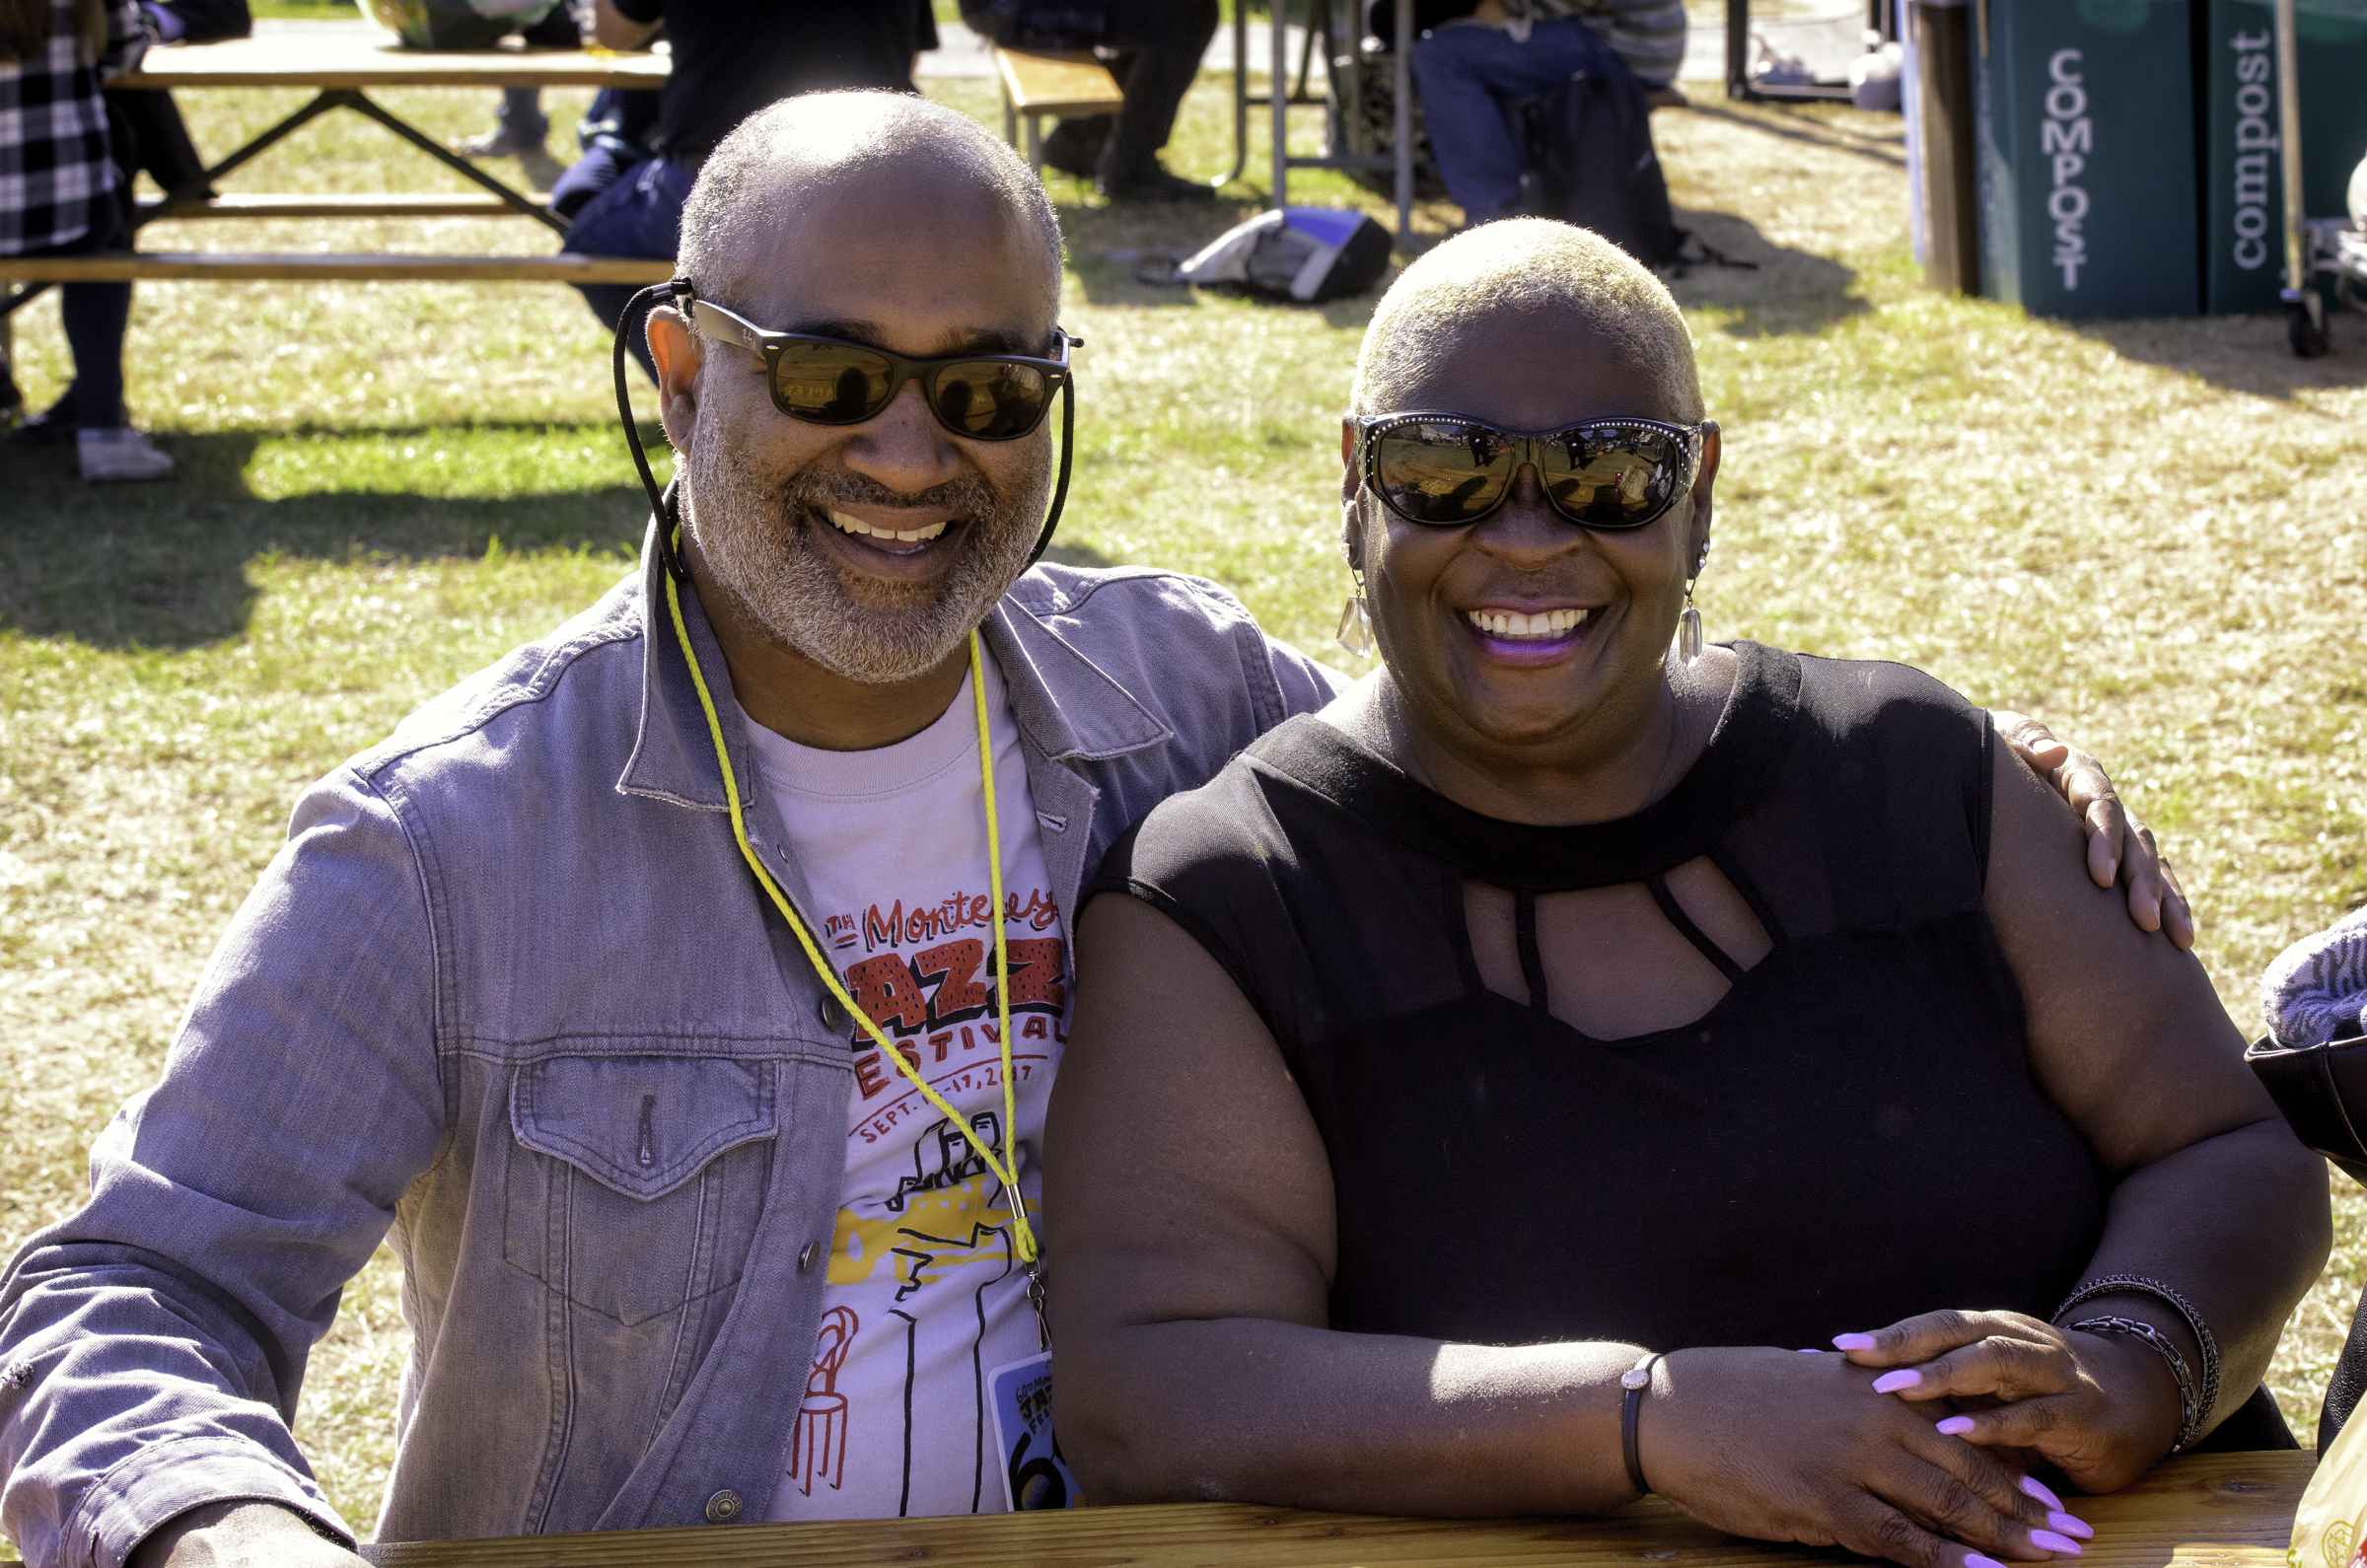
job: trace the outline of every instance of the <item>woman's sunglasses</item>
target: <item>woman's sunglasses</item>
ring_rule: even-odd
[[[1699,467],[1704,434],[1718,429],[1711,420],[1689,426],[1626,417],[1592,420],[1544,435],[1509,432],[1479,421],[1444,413],[1399,413],[1358,421],[1362,477],[1391,513],[1417,525],[1446,528],[1470,526],[1502,506],[1522,465],[1534,463],[1547,503],[1562,519],[1592,530],[1613,531],[1644,528],[1665,514],[1689,488]]]
[[[825,336],[767,331],[723,307],[692,298],[687,311],[701,336],[747,348],[760,355],[768,368],[771,400],[782,413],[805,422],[831,425],[860,423],[878,415],[907,381],[919,380],[928,405],[940,423],[956,436],[984,441],[1009,441],[1037,430],[1071,372],[1070,353],[1083,342],[1055,326],[1057,359],[991,354],[916,360],[872,346]]]

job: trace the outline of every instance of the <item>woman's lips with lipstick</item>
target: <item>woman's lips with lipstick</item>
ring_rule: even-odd
[[[1560,659],[1578,642],[1594,612],[1593,607],[1571,606],[1533,611],[1488,606],[1464,611],[1464,618],[1493,661],[1521,665],[1542,665]]]

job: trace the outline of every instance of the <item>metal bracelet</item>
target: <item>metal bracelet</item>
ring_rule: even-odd
[[[2139,1338],[2159,1353],[2169,1363],[2179,1390],[2182,1418],[2179,1434],[2169,1453],[2176,1456],[2200,1438],[2204,1409],[2197,1397],[2196,1389],[2185,1357],[2173,1341],[2156,1326],[2138,1319],[2108,1316],[2082,1319],[2067,1325],[2073,1331],[2121,1333]]]
[[[2194,1337],[2201,1359],[2198,1397],[2205,1421],[2217,1409],[2221,1389],[2221,1363],[2215,1337],[2197,1310],[2182,1294],[2161,1280],[2130,1274],[2116,1274],[2097,1279],[2082,1286],[2057,1309],[2052,1320],[2059,1321],[2073,1307],[2102,1296],[2123,1293],[2147,1294],[2165,1303],[2180,1315]]]

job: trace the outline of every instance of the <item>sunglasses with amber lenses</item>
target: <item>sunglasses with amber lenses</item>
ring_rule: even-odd
[[[706,338],[747,348],[765,360],[773,404],[785,415],[813,424],[858,424],[879,415],[907,381],[919,381],[926,402],[941,425],[955,435],[980,441],[1009,441],[1029,435],[1041,424],[1056,394],[1071,377],[1071,352],[1083,341],[1055,326],[1057,358],[983,353],[918,360],[866,344],[818,335],[766,331],[732,311],[693,297],[686,308],[695,329]]]
[[[1545,434],[1516,433],[1455,414],[1407,412],[1358,420],[1362,478],[1389,510],[1411,524],[1447,528],[1475,524],[1502,506],[1522,465],[1534,463],[1546,501],[1559,517],[1592,531],[1642,529],[1661,517],[1688,490],[1700,466],[1704,436],[1718,428],[1711,420],[1688,426],[1642,418],[1618,417],[1591,420]]]

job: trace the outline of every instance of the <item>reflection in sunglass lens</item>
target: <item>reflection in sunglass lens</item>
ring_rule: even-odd
[[[849,423],[871,416],[885,400],[894,370],[889,361],[854,347],[823,343],[794,343],[782,348],[774,369],[776,395],[799,417],[822,423]]]
[[[1483,513],[1496,503],[1511,475],[1509,448],[1483,427],[1443,422],[1416,422],[1393,427],[1378,438],[1375,466],[1385,499],[1402,515],[1418,523],[1459,524]]]
[[[1040,419],[1052,391],[1045,375],[1032,367],[989,360],[947,365],[934,372],[931,390],[937,415],[950,429],[980,439],[1008,439],[1024,433]]]
[[[1556,440],[1540,445],[1540,474],[1551,504],[1564,516],[1589,527],[1614,529],[1639,526],[1667,510],[1682,474],[1684,457],[1676,441],[1664,433],[1633,428],[1609,427],[1565,432]]]

